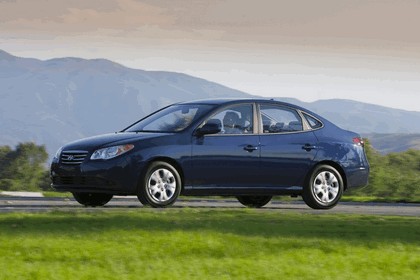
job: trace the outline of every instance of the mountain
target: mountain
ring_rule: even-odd
[[[373,147],[381,153],[386,154],[393,152],[400,152],[405,151],[409,149],[413,149],[420,150],[420,134],[378,134],[375,133],[371,134],[363,135],[368,138]]]
[[[130,69],[116,63],[102,59],[87,60],[78,58],[62,58],[43,61],[35,59],[19,58],[0,50],[0,132],[0,145],[15,145],[19,142],[28,141],[33,141],[39,144],[45,144],[49,153],[53,154],[58,147],[67,142],[80,138],[107,132],[118,131],[151,112],[163,106],[174,102],[197,99],[227,97],[251,97],[251,95],[208,81],[179,73]]]
[[[120,130],[149,113],[163,106],[174,102],[198,99],[226,97],[244,98],[253,96],[206,80],[179,73],[131,69],[105,59],[58,58],[43,61],[37,59],[16,57],[0,50],[0,145],[15,146],[18,142],[33,141],[38,144],[45,144],[50,155],[62,144],[80,138]],[[300,105],[316,112],[344,128],[365,134],[372,133],[420,133],[420,113],[393,109],[349,100],[325,100],[308,103],[288,98],[279,98],[281,100]]]
[[[358,132],[363,135],[375,133],[388,134],[407,134],[420,133],[420,112],[395,109],[382,106],[365,103],[349,100],[338,99],[322,100],[309,103],[300,101],[292,98],[275,98],[283,101],[292,103],[309,109],[330,120],[342,128]]]

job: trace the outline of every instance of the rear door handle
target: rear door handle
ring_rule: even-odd
[[[250,145],[248,145],[243,148],[243,149],[249,152],[251,152],[259,149],[258,148],[257,146]]]
[[[303,149],[309,152],[310,151],[313,149],[316,149],[317,147],[313,145],[309,144],[304,144],[306,145],[302,146],[302,150]]]

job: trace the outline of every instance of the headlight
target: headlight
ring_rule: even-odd
[[[123,154],[133,149],[135,145],[129,144],[124,145],[114,146],[97,150],[93,153],[90,159],[95,160],[104,159],[104,160],[113,158]]]

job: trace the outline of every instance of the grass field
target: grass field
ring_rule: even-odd
[[[126,211],[117,210],[35,213],[0,214],[0,279],[341,279],[418,279],[420,272],[420,217],[395,217],[348,215],[283,213],[276,211],[241,209],[171,209],[159,210],[146,208]]]

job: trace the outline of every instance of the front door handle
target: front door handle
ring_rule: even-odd
[[[250,145],[248,145],[243,148],[243,149],[249,152],[251,152],[259,149],[258,148],[257,146]]]
[[[309,152],[310,151],[313,149],[316,149],[317,147],[313,145],[309,144],[304,144],[306,145],[302,146],[302,150],[303,149]]]

